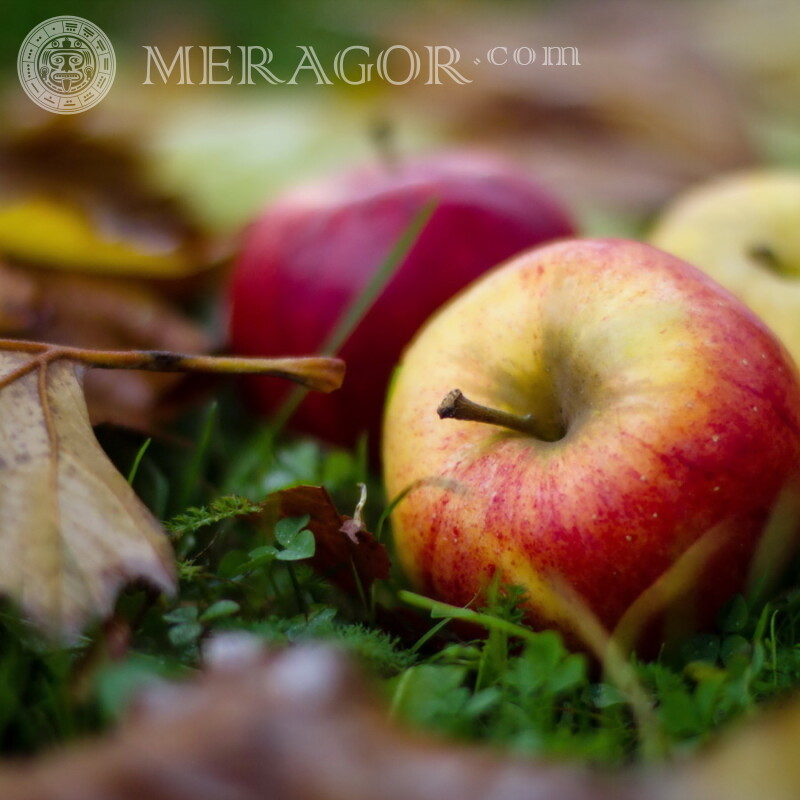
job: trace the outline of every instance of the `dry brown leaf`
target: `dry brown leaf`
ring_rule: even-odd
[[[50,635],[67,640],[74,639],[89,621],[109,615],[120,587],[140,579],[167,593],[176,585],[171,551],[163,530],[103,452],[93,434],[83,393],[84,366],[175,372],[198,371],[230,373],[254,372],[282,376],[317,390],[330,391],[340,386],[345,368],[341,360],[324,358],[248,359],[185,355],[163,351],[92,351],[40,343],[0,340],[0,592],[19,604],[24,614]]]
[[[666,768],[599,774],[574,765],[545,763],[499,754],[493,749],[451,744],[406,730],[388,721],[385,709],[366,688],[364,679],[338,651],[322,646],[303,646],[265,655],[249,636],[230,635],[211,642],[210,669],[188,684],[163,684],[150,688],[140,699],[135,712],[115,735],[28,763],[0,767],[0,797],[16,800],[64,800],[99,798],[106,800],[265,800],[443,800],[694,800],[792,800],[800,794],[800,769],[795,751],[800,729],[800,702],[735,733],[711,752]]]
[[[605,212],[650,213],[680,188],[719,172],[750,165],[758,158],[749,133],[748,107],[739,83],[709,46],[712,31],[698,32],[693,4],[632,0],[615,0],[603,3],[575,0],[569,3],[519,4],[498,15],[490,5],[473,4],[454,15],[446,8],[425,13],[423,26],[412,10],[398,6],[393,24],[385,28],[412,48],[421,49],[433,39],[458,43],[464,71],[474,81],[466,88],[455,83],[429,87],[418,80],[407,87],[411,102],[443,122],[454,137],[501,150],[528,167],[575,208],[596,207]],[[580,65],[543,65],[546,46],[577,47]],[[513,64],[514,49],[532,46],[537,59],[530,67]],[[488,53],[494,47],[507,47],[495,57],[510,62],[498,67],[488,63]],[[556,62],[561,56],[557,50],[551,56]]]
[[[24,614],[49,633],[72,640],[91,619],[107,615],[112,609],[118,590],[126,583],[140,579],[161,590],[171,592],[175,584],[172,554],[163,530],[100,448],[91,428],[81,385],[84,368],[74,362],[63,360],[42,366],[1,389],[0,395],[0,592],[18,601]],[[29,354],[1,351],[0,356],[0,379],[7,378],[32,359]]]
[[[266,800],[442,800],[447,797],[462,800],[520,800],[549,797],[573,800],[624,800],[628,795],[604,791],[604,782],[579,770],[538,767],[520,760],[502,759],[477,748],[459,748],[411,734],[388,723],[385,712],[364,688],[364,681],[335,649],[306,646],[267,656],[252,654],[238,663],[235,656],[191,685],[162,687],[143,697],[136,715],[116,736],[39,762],[35,767],[0,770],[0,796],[21,800],[65,800],[75,798],[102,798],[108,800]]]
[[[131,281],[18,268],[0,264],[0,335],[54,342],[62,345],[120,350],[125,348],[201,353],[209,352],[211,345],[209,337],[177,308],[150,288]],[[174,396],[186,383],[185,376],[140,372],[117,373],[91,372],[86,376],[85,391],[91,420],[94,425],[106,422],[152,433],[184,407],[198,392],[185,392],[182,403],[174,402]]]
[[[0,336],[25,335],[37,322],[37,297],[38,293],[36,281],[30,276],[19,270],[0,263]]]
[[[40,278],[38,285],[38,322],[33,328],[23,335],[27,338],[74,346],[119,350],[127,348],[199,353],[208,353],[212,345],[209,337],[179,310],[147,288],[128,283],[84,276],[51,274]],[[91,371],[86,377],[85,390],[92,424],[109,423],[152,433],[180,409],[179,404],[170,402],[174,391],[187,380],[186,376],[160,373]]]
[[[300,517],[310,515],[308,527],[314,534],[316,546],[314,555],[309,562],[314,569],[347,593],[355,593],[360,589],[366,592],[375,580],[385,579],[389,576],[390,561],[386,547],[377,541],[374,536],[351,518],[339,513],[326,489],[318,486],[297,486],[277,493],[280,517]]]

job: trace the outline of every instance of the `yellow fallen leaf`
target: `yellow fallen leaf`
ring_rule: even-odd
[[[163,239],[131,236],[130,231],[124,235],[105,230],[82,209],[58,199],[32,195],[0,203],[0,248],[9,259],[90,273],[130,275],[141,277],[175,278],[193,274],[206,265],[199,255],[193,259],[181,246],[179,242]]]
[[[0,253],[8,259],[23,264],[84,273],[166,279],[184,278],[206,270],[223,254],[221,242],[215,242],[177,199],[157,188],[142,149],[133,142],[56,120],[40,127],[7,132],[0,136]]]

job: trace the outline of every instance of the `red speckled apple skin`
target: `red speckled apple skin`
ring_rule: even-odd
[[[372,451],[376,453],[388,381],[404,347],[431,313],[479,275],[524,249],[574,232],[571,220],[551,196],[509,164],[475,154],[460,154],[403,164],[396,169],[371,169],[296,191],[276,201],[248,231],[230,283],[230,347],[244,355],[303,355],[317,353],[347,307],[360,294],[400,238],[432,198],[438,203],[431,219],[387,286],[338,353],[348,363],[344,388],[330,395],[310,394],[292,418],[292,427],[340,445],[352,446],[364,431],[369,435]],[[246,381],[254,407],[270,415],[286,397],[286,388],[274,379],[256,378]]]
[[[422,591],[457,605],[470,603],[495,571],[529,590],[528,616],[535,625],[557,625],[571,638],[580,632],[576,608],[560,601],[551,581],[568,583],[609,631],[623,620],[630,627],[633,604],[646,617],[663,600],[693,625],[708,625],[721,604],[745,586],[768,519],[781,523],[777,500],[795,507],[770,545],[780,562],[798,543],[797,467],[800,460],[800,388],[795,364],[765,325],[732,296],[692,266],[647,245],[620,240],[573,240],[526,253],[474,284],[432,318],[407,350],[387,407],[383,450],[388,497],[413,487],[393,513],[393,529],[401,561]],[[553,442],[481,423],[437,418],[436,405],[454,387],[478,403],[513,413],[560,420],[566,434]]]

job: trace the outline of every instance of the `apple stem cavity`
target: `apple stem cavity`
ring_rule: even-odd
[[[440,419],[450,418],[465,421],[470,421],[499,426],[549,442],[556,441],[562,437],[545,428],[532,414],[520,415],[484,406],[469,399],[458,389],[453,389],[444,397],[437,410]]]
[[[787,267],[778,257],[773,249],[763,243],[750,248],[748,252],[749,256],[760,266],[777,275],[788,277],[796,277],[796,273]]]

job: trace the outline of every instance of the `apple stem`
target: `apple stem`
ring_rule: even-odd
[[[437,412],[441,419],[450,418],[465,421],[479,422],[503,427],[547,441],[551,441],[553,437],[546,434],[537,420],[531,414],[525,415],[519,415],[485,406],[470,400],[458,389],[454,389],[447,394],[438,407]]]
[[[396,140],[394,127],[391,121],[385,118],[380,118],[374,123],[372,132],[374,143],[381,161],[387,172],[391,173],[396,172],[400,164],[400,160],[396,145]]]

